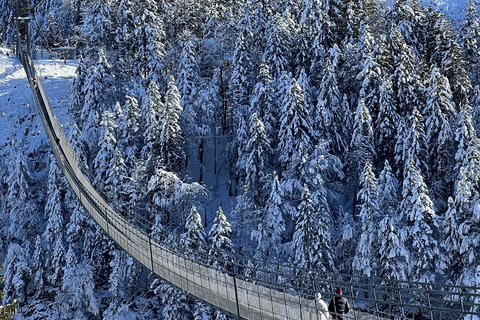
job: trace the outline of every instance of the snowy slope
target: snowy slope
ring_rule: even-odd
[[[12,147],[24,146],[27,153],[34,152],[37,147],[46,143],[46,138],[25,74],[21,65],[18,60],[0,53],[0,157],[6,158],[9,154]],[[62,123],[68,123],[67,106],[67,102],[72,79],[75,75],[76,61],[70,61],[67,65],[57,64],[50,60],[41,60],[36,62],[39,71],[41,75],[40,79],[53,108]]]

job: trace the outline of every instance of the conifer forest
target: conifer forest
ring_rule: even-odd
[[[193,260],[199,248],[214,255],[240,254],[252,263],[277,262],[319,272],[336,272],[418,282],[441,283],[480,287],[480,137],[480,2],[469,0],[459,6],[461,19],[452,17],[437,6],[417,0],[187,0],[0,0],[0,48],[15,46],[14,17],[31,16],[34,52],[74,47],[76,72],[61,108],[70,120],[64,128],[95,188],[101,191],[109,203],[128,220],[139,214],[149,226],[153,237],[182,246]],[[0,160],[0,260],[4,270],[2,306],[18,301],[18,319],[167,319],[229,319],[227,315],[196,300],[162,279],[153,277],[108,238],[80,205],[58,166],[46,139],[34,152],[25,152],[26,139],[12,141]],[[7,100],[0,100],[0,114],[7,112]],[[0,125],[10,125],[2,115]]]

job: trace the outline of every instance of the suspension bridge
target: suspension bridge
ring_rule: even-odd
[[[153,274],[165,280],[196,298],[238,319],[258,319],[321,320],[323,314],[328,314],[314,298],[315,293],[320,293],[327,301],[334,296],[336,287],[343,288],[345,296],[349,299],[352,310],[344,319],[423,319],[438,320],[457,319],[474,320],[480,318],[480,288],[439,284],[418,283],[335,273],[318,273],[297,268],[293,266],[250,259],[237,255],[228,261],[216,261],[222,268],[211,267],[211,257],[201,250],[195,253],[195,260],[183,251],[179,244],[167,244],[151,237],[150,228],[141,221],[128,221],[111,207],[90,182],[61,125],[51,109],[31,57],[28,34],[22,38],[20,30],[29,30],[28,26],[18,27],[22,23],[28,24],[28,18],[17,22],[17,42],[16,53],[24,69],[48,139],[59,166],[81,204],[96,222],[113,241]]]

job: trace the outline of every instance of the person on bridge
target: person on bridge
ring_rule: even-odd
[[[328,309],[329,310],[332,317],[332,319],[343,320],[345,320],[344,319],[343,315],[347,314],[349,312],[350,308],[348,300],[344,297],[342,295],[343,293],[341,288],[337,288],[336,293],[336,294],[331,300],[329,304]]]
[[[319,317],[316,318],[319,320],[325,320],[329,319],[328,307],[327,306],[326,302],[322,299],[322,295],[320,293],[316,293],[315,296],[315,300],[317,312],[319,316]]]

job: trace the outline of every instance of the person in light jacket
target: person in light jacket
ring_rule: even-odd
[[[326,303],[322,298],[322,296],[320,293],[316,293],[315,296],[315,300],[318,317],[318,319],[316,320],[325,320],[330,319],[328,309],[328,307]]]

